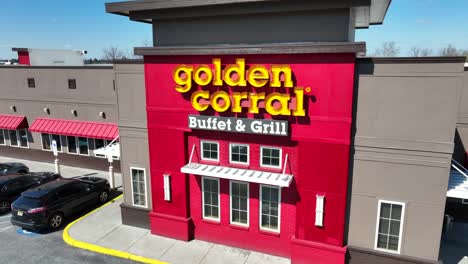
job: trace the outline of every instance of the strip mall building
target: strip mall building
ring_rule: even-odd
[[[119,63],[114,65],[102,87],[109,103],[88,107],[90,115],[65,116],[77,106],[63,105],[63,111],[50,111],[49,118],[89,121],[117,125],[120,148],[120,164],[125,194],[121,218],[125,224],[151,229],[151,233],[186,241],[198,239],[290,258],[292,263],[438,263],[443,219],[456,131],[464,142],[468,83],[463,58],[362,58],[366,43],[354,42],[354,29],[382,23],[391,1],[287,1],[254,0],[242,1],[186,0],[174,1],[144,0],[105,4],[107,12],[127,16],[132,20],[153,24],[154,47],[135,48],[135,53],[144,57],[144,63]],[[41,103],[24,115],[20,106],[16,114],[42,121],[45,111]],[[40,69],[30,67],[8,67],[8,71],[17,71],[26,86],[27,76]],[[52,67],[59,83],[73,77],[62,67]],[[76,128],[71,136],[62,126],[56,125],[59,135],[80,137],[85,128]],[[36,125],[27,131],[47,133],[48,125]],[[1,99],[17,106],[29,98]],[[80,105],[69,92],[55,101],[65,98]],[[2,113],[11,115],[12,108],[0,105]],[[102,138],[105,132],[88,135],[108,140],[117,135]],[[102,93],[101,88],[87,90],[85,98],[92,92]],[[7,143],[1,155],[11,155]],[[89,72],[85,65],[73,72]],[[93,69],[96,79],[106,76]],[[462,150],[458,160],[463,161],[467,153]],[[32,157],[26,150],[17,150],[27,157]],[[81,87],[82,82],[77,78],[75,85]],[[108,114],[104,121],[101,112]]]

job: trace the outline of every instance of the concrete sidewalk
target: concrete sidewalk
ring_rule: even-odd
[[[115,202],[104,207],[82,219],[71,226],[68,231],[69,236],[76,240],[103,247],[130,253],[131,254],[147,258],[175,264],[217,264],[221,263],[226,264],[258,264],[262,263],[275,264],[289,264],[291,260],[241,249],[229,247],[202,241],[196,240],[185,242],[150,234],[149,230],[139,228],[130,226],[122,225],[120,214],[120,205],[123,198],[119,198]]]

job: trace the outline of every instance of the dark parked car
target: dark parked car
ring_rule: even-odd
[[[20,174],[16,175],[12,175],[0,177],[0,214],[3,214],[9,211],[11,203],[19,197],[22,192],[27,190],[60,178],[62,177],[58,174],[47,172],[35,172],[37,173]]]
[[[29,172],[29,168],[25,165],[22,163],[0,163],[0,176],[15,174],[24,174]]]
[[[61,228],[65,218],[82,211],[93,204],[100,203],[105,203],[109,198],[110,187],[108,181],[104,179],[96,177],[79,177],[81,178],[63,179],[48,183],[22,193],[20,197],[11,205],[12,213],[11,224],[19,226],[28,229],[36,230],[49,228],[53,230]]]

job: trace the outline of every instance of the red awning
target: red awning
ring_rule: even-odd
[[[37,118],[30,127],[29,130],[33,132],[37,132],[42,133],[63,135],[68,136],[74,136],[92,138],[105,139],[112,140],[119,136],[117,124],[84,121],[70,120],[59,119],[43,118]]]
[[[11,115],[0,115],[0,129],[17,130],[15,129],[23,128],[27,127],[26,117],[25,116]]]

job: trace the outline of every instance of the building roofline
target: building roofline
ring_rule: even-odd
[[[465,57],[461,56],[435,56],[433,57],[361,57],[357,59],[361,62],[366,62],[387,63],[465,63]]]
[[[12,51],[17,52],[28,52],[31,50],[27,48],[20,48],[14,47],[13,46]]]
[[[91,66],[84,65],[86,66],[38,66],[18,65],[0,65],[0,70],[4,68],[8,68],[27,69],[113,69],[113,65],[106,65],[100,66],[91,64],[87,64]]]
[[[140,55],[156,55],[160,56],[183,55],[225,55],[248,54],[295,54],[318,53],[360,53],[365,52],[366,48],[365,42],[306,42],[302,43],[288,43],[266,44],[242,44],[191,46],[174,46],[152,47],[139,47],[135,48],[135,54]]]
[[[166,11],[199,8],[211,8],[216,7],[221,8],[227,5],[235,6],[248,5],[254,5],[263,7],[268,4],[277,5],[283,4],[277,0],[137,0],[130,1],[107,3],[105,5],[106,12],[120,15],[127,16],[132,20],[141,22],[150,23],[153,15],[152,12],[162,12]],[[349,0],[338,3],[333,3],[327,2],[328,5],[344,8],[347,7],[353,9],[356,17],[356,22],[355,26],[358,28],[365,28],[372,25],[382,24],[392,0]],[[322,6],[325,4],[309,1],[302,1],[310,5]],[[300,3],[298,0],[294,3]]]

